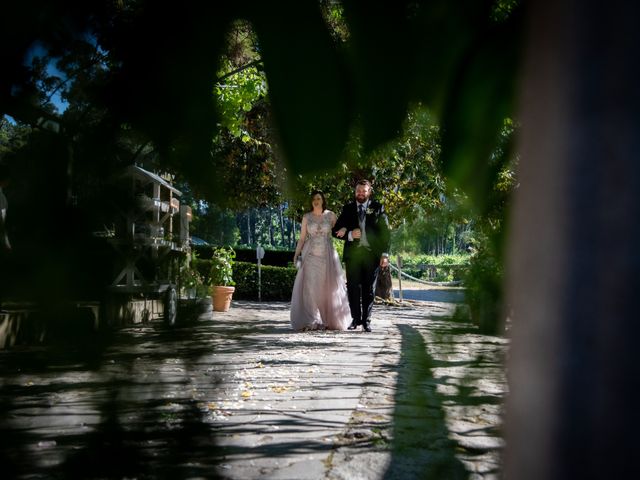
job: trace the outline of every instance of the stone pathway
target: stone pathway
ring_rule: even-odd
[[[500,424],[506,385],[502,362],[508,345],[505,339],[480,335],[472,325],[451,320],[456,304],[439,302],[414,302],[399,306],[375,305],[374,332],[291,332],[288,323],[288,305],[235,301],[230,311],[173,330],[155,322],[125,329],[104,345],[87,342],[90,348],[72,349],[65,345],[0,352],[1,459],[11,476],[94,476],[98,478],[170,478],[287,479],[498,478],[500,471]]]

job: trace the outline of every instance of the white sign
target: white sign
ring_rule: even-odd
[[[257,259],[260,260],[264,258],[265,252],[264,248],[262,246],[258,245],[256,252]]]

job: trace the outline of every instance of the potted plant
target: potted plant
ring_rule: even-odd
[[[195,253],[185,257],[185,260],[180,267],[179,274],[179,282],[181,290],[185,297],[189,299],[197,298],[201,296],[201,292],[200,291],[204,284],[201,276],[196,267],[197,259]]]
[[[209,280],[214,311],[229,311],[232,296],[235,289],[233,278],[233,265],[236,254],[234,250],[230,247],[216,247],[213,250]]]

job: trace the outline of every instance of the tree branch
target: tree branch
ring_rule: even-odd
[[[258,64],[262,63],[262,59],[260,58],[256,60],[255,60],[224,75],[216,79],[216,83],[218,83],[224,80],[225,79],[237,74],[249,68]]]

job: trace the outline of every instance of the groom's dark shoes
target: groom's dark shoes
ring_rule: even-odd
[[[370,326],[370,322],[368,321],[363,324],[363,331],[367,332],[371,332],[372,331]]]
[[[355,320],[354,319],[348,327],[347,326],[348,330],[355,330],[359,324],[360,323]]]

